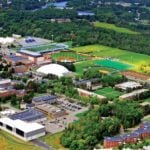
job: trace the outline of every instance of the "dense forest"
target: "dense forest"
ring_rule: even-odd
[[[8,36],[14,33],[23,35],[24,36],[30,35],[40,37],[51,39],[51,36],[53,33],[55,41],[60,42],[71,40],[73,41],[73,45],[75,46],[91,44],[101,44],[113,47],[115,47],[127,50],[141,53],[150,54],[150,37],[148,32],[135,35],[119,33],[114,31],[101,28],[97,28],[92,25],[89,21],[90,19],[92,22],[93,17],[88,17],[83,19],[79,18],[78,17],[75,11],[76,10],[58,10],[51,8],[47,8],[49,9],[45,9],[33,12],[29,11],[4,10],[0,12],[0,25],[1,29],[0,32],[0,36]],[[49,20],[53,18],[70,18],[72,22],[64,23],[53,23]],[[148,29],[145,30],[148,31]]]
[[[61,139],[61,141],[63,145],[71,150],[92,150],[95,146],[97,144],[102,140],[103,140],[103,137],[115,135],[119,133],[120,131],[120,127],[123,126],[123,128],[132,127],[138,124],[143,116],[143,113],[141,108],[140,108],[138,103],[129,101],[131,102],[123,101],[125,102],[121,102],[110,104],[100,104],[100,106],[95,108],[93,108],[89,111],[81,115],[80,120],[70,125],[65,131]]]

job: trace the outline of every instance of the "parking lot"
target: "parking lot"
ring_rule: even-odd
[[[60,107],[65,109],[69,114],[69,115],[64,116],[50,120],[47,120],[44,125],[45,125],[46,129],[46,131],[52,133],[52,134],[62,131],[71,123],[79,119],[78,118],[76,115],[80,113],[82,113],[88,110],[88,107],[83,107],[80,105],[76,103],[72,103],[66,100],[63,99],[58,101]]]

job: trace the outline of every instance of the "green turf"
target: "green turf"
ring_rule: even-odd
[[[76,73],[79,73],[77,74],[82,75],[84,71],[85,70],[89,68],[89,67],[96,68],[94,67],[99,68],[99,70],[104,70],[109,72],[110,73],[116,72],[117,71],[112,68],[109,68],[98,66],[95,65],[97,61],[100,61],[98,60],[86,60],[88,61],[78,62],[80,63],[75,63]]]
[[[95,22],[94,25],[96,27],[108,29],[118,32],[122,33],[131,34],[138,34],[140,33],[131,30],[127,28],[119,27],[114,24],[112,24],[101,22]]]
[[[104,96],[108,98],[109,99],[113,99],[117,98],[123,94],[123,93],[114,89],[110,87],[104,87],[106,88],[99,89],[94,92],[97,94],[99,94]]]
[[[88,59],[88,57],[80,54],[77,54],[73,52],[60,52],[52,54],[52,56],[51,56],[53,60],[57,60],[62,57],[67,58],[73,58],[77,61],[86,60]]]
[[[131,66],[127,64],[122,63],[118,61],[108,60],[98,60],[97,62],[96,60],[96,65],[97,65],[110,68],[114,68],[114,69],[122,71],[123,70],[127,70],[131,68],[133,66]]]
[[[57,48],[61,48],[61,46],[54,44],[47,44],[45,45],[35,46],[27,48],[27,50],[29,50],[35,52],[40,52],[48,50],[52,50]]]
[[[73,48],[73,50],[78,51],[76,52],[89,53],[90,51],[90,55],[96,55],[94,56],[104,58],[108,57],[112,57],[129,64],[134,65],[134,66],[133,70],[134,69],[138,70],[140,65],[144,63],[148,64],[149,62],[150,64],[150,56],[148,55],[136,53],[128,51],[110,47],[101,45],[88,45],[90,46],[85,46]]]

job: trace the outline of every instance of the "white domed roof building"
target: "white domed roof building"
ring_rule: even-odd
[[[70,74],[70,71],[68,69],[61,65],[57,64],[47,64],[49,65],[45,65],[41,67],[38,69],[37,70],[38,73],[47,74],[45,75],[51,74],[56,76],[61,77],[65,75]]]

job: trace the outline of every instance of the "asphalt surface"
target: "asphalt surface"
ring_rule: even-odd
[[[32,142],[34,142],[32,143],[39,147],[43,148],[43,150],[53,150],[51,147],[44,142],[37,139],[32,141]]]

